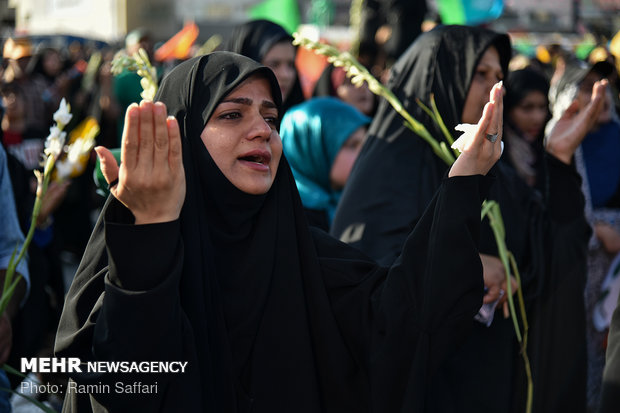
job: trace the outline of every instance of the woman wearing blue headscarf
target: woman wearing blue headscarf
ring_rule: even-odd
[[[328,230],[343,188],[354,162],[365,139],[366,128],[371,119],[352,106],[338,99],[331,97],[314,98],[293,107],[283,117],[280,130],[284,152],[290,164],[310,224]]]

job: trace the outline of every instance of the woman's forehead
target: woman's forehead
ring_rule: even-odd
[[[228,93],[219,100],[217,106],[233,103],[238,103],[253,104],[255,101],[265,108],[270,109],[272,108],[278,111],[278,117],[280,109],[274,97],[274,93],[273,86],[266,76],[259,73],[250,76],[235,87]]]
[[[273,103],[274,101],[273,96],[275,94],[267,77],[261,74],[253,74],[236,86],[220,100],[220,103],[227,100],[232,96],[252,94],[255,95],[262,95],[266,99]]]

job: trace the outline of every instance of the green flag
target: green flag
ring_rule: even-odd
[[[443,24],[449,24],[472,25],[488,22],[496,19],[501,16],[503,9],[503,0],[438,0],[438,10]]]
[[[297,28],[301,22],[299,8],[296,0],[265,0],[249,9],[249,17],[253,19],[267,19],[280,25],[291,34],[297,30]]]

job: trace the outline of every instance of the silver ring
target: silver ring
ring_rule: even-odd
[[[498,137],[498,135],[497,133],[493,134],[488,134],[487,132],[486,137],[486,139],[490,141],[491,143],[495,143]]]

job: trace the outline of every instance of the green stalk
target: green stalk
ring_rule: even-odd
[[[527,351],[528,333],[529,327],[525,311],[525,305],[522,290],[520,287],[517,292],[517,293],[523,326],[523,341],[521,347],[521,351],[525,366],[527,381],[528,385],[527,386],[526,413],[531,413],[533,400],[533,382],[531,368]],[[515,259],[512,253],[509,253],[509,257],[511,265],[519,286],[521,286],[521,279]]]
[[[36,227],[36,223],[42,204],[42,196],[46,193],[51,177],[51,172],[54,166],[55,160],[54,156],[48,156],[46,162],[44,170],[43,178],[38,184],[36,196],[31,217],[29,230],[23,244],[22,245],[16,259],[11,258],[6,272],[2,298],[0,301],[0,315],[3,314],[11,299],[14,291],[22,276],[19,275],[13,280],[17,265],[19,264],[24,257],[32,240]]]
[[[503,224],[500,218],[497,217],[501,215],[498,204],[494,202],[487,215],[492,229],[495,236],[497,246],[500,259],[504,267],[505,272],[507,276],[510,274],[510,270],[508,254],[503,235]],[[510,312],[518,342],[521,344],[523,340],[519,326],[516,312],[512,295],[512,287],[509,277],[507,277],[506,289],[507,291],[507,300],[509,304]]]

